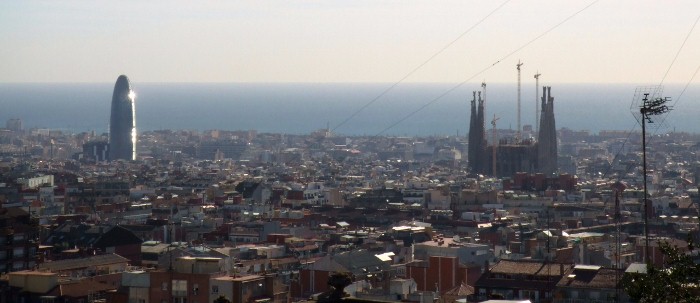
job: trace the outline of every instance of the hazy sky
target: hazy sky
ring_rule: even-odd
[[[501,4],[502,0],[468,1],[379,1],[375,0],[259,1],[20,1],[0,1],[0,82],[113,82],[119,74],[127,74],[133,82],[395,82],[402,78]],[[700,1],[601,0],[574,18],[475,78],[472,82],[516,82],[515,65],[520,58],[523,62],[523,77],[529,82],[537,69],[547,82],[612,82],[659,83],[700,12]],[[589,4],[592,0],[540,1],[512,0],[405,81],[410,82],[462,82],[497,61]],[[698,24],[665,81],[686,83],[700,63],[700,28]]]

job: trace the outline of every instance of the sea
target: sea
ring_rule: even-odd
[[[482,90],[481,83],[401,83],[397,85],[390,83],[131,83],[136,95],[135,107],[138,131],[164,130],[254,130],[273,133],[304,134],[327,128],[340,135],[357,136],[377,135],[396,136],[465,136],[468,130],[472,92]],[[89,132],[106,133],[108,129],[113,83],[80,83],[76,84],[50,83],[0,83],[0,128],[7,119],[20,118],[25,129],[39,128],[60,130],[70,133]],[[556,127],[595,132],[603,130],[639,130],[638,116],[639,97],[635,98],[635,91],[646,84],[540,84],[550,86],[555,108]],[[684,90],[685,84],[670,84],[663,87],[662,97],[670,97],[671,112],[653,118],[656,132],[683,132],[700,133],[700,84],[692,84]],[[491,120],[496,116],[498,129],[517,129],[517,83],[487,83],[484,94],[487,128],[491,129]],[[521,125],[533,124],[540,101],[536,100],[535,83],[527,83],[521,87]]]

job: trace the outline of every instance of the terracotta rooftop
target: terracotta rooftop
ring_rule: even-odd
[[[77,298],[86,297],[92,293],[98,293],[116,289],[118,287],[88,279],[84,279],[82,280],[59,285],[48,293],[49,295],[62,296],[73,298]]]
[[[121,256],[111,253],[113,254],[107,254],[92,256],[87,258],[71,259],[62,260],[46,262],[39,265],[39,269],[54,272],[58,272],[68,270],[73,270],[86,268],[90,267],[101,266],[120,263],[127,263],[129,260]]]
[[[461,298],[474,294],[474,288],[464,283],[461,283],[460,285],[445,292],[444,296],[447,296],[455,298]]]

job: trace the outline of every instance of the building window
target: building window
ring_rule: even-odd
[[[25,269],[24,263],[22,262],[14,262],[13,265],[13,270],[18,270]]]
[[[521,293],[521,299],[528,299],[533,300],[533,301],[537,299],[536,296],[536,291],[530,290],[522,290]]]
[[[172,280],[172,292],[173,296],[178,297],[186,297],[187,295],[187,280]]]
[[[24,248],[22,247],[17,247],[19,248],[14,248],[13,253],[13,257],[14,257],[18,258],[23,256],[24,254]]]
[[[162,284],[161,288],[163,291],[167,291],[168,289],[168,283],[166,282],[162,282]]]
[[[199,287],[198,284],[194,283],[196,284],[193,284],[193,295],[198,295],[199,291]]]
[[[219,293],[219,289],[218,285],[212,285],[212,294],[217,294]]]
[[[578,291],[574,290],[572,290],[571,293],[570,298],[573,299],[577,299],[579,298],[578,293]]]

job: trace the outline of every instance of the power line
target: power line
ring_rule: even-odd
[[[595,0],[590,3],[545,31],[509,53],[502,57],[492,64],[484,68],[465,80],[452,87],[427,103],[403,117],[403,118],[392,124],[377,134],[377,137],[390,129],[408,119],[425,108],[436,102],[446,95],[460,87],[504,60],[528,46],[547,34],[565,23],[598,2],[600,0]]]
[[[675,55],[663,78],[662,77],[661,83],[663,83],[672,66],[673,66],[680,53],[684,47],[687,41],[691,35],[700,19],[700,15],[699,14],[692,26]],[[675,107],[675,106],[687,89],[690,84],[694,79],[700,69],[700,64],[693,74],[690,79],[686,84],[681,92],[674,102],[671,108]],[[664,115],[661,120],[660,125],[661,125],[665,122],[668,115]],[[653,132],[653,135],[656,135],[658,129]]]
[[[677,98],[674,102],[673,106],[677,105],[676,104],[681,98],[689,86],[693,81],[696,76],[700,70],[700,65],[698,65],[698,66],[688,82],[686,84],[681,92]]]
[[[675,62],[686,43],[693,31],[695,27],[700,19],[700,15],[698,15],[690,30],[683,41],[680,47],[676,53],[671,63],[663,77],[661,81],[660,85],[662,85]]]
[[[371,105],[377,101],[382,97],[417,71],[443,52],[484,21],[493,14],[500,9],[511,0],[506,0],[480,20],[465,31],[463,32],[456,38],[443,47],[419,65],[412,70],[399,80],[387,88],[374,98],[370,101],[354,112],[346,119],[333,128],[332,131],[334,131],[349,121],[353,118],[363,110]]]
[[[659,86],[662,85],[671,69],[692,33],[695,27],[700,19],[700,15],[696,19],[681,45],[677,51],[672,61],[666,71],[661,81]],[[608,173],[614,164],[614,162],[618,157],[625,145],[629,140],[632,133],[640,123],[636,123],[628,133],[626,138],[610,164],[603,177],[607,176]],[[680,94],[676,99],[671,107],[672,109],[683,95],[697,74],[700,69],[700,64],[683,89]],[[659,125],[663,125],[668,115],[664,115],[661,120]],[[658,130],[657,128],[652,135],[655,135]],[[618,180],[622,177],[618,176]]]
[[[671,108],[675,107],[675,106],[684,94],[687,89],[692,82],[700,70],[700,65],[698,65],[698,66],[688,82],[685,85],[683,89],[679,95],[676,99],[671,107]],[[668,116],[669,115],[664,115],[661,121],[661,123],[665,123],[664,122]]]
[[[621,153],[631,136],[631,135],[636,128],[637,127],[637,123],[635,123],[632,127],[627,133],[627,136],[618,150],[602,177],[604,179],[605,179],[612,168],[615,162]],[[618,176],[616,180],[620,181],[621,176]]]

